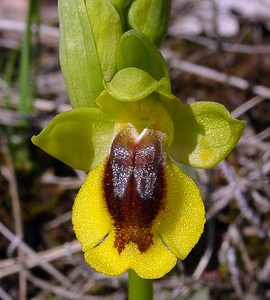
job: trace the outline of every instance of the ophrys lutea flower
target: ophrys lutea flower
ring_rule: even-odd
[[[144,129],[140,135],[132,125],[127,124],[122,127],[114,138],[109,155],[106,160],[89,174],[76,199],[73,209],[73,222],[75,232],[82,245],[86,261],[97,270],[108,275],[120,275],[128,269],[134,269],[141,278],[158,278],[169,272],[176,263],[177,257],[184,259],[198,240],[203,230],[204,222],[204,209],[199,191],[194,182],[181,171],[167,156],[167,143],[165,134],[156,130]]]
[[[159,278],[172,269],[178,258],[184,259],[197,242],[203,230],[205,220],[204,206],[198,189],[192,179],[185,175],[172,159],[196,167],[207,168],[218,163],[236,144],[244,127],[243,123],[232,118],[222,105],[208,102],[199,102],[189,105],[183,105],[171,95],[164,96],[165,92],[160,93],[160,85],[156,84],[156,90],[143,93],[143,98],[128,102],[115,98],[118,94],[107,87],[96,100],[100,108],[82,108],[63,113],[55,117],[42,132],[39,136],[33,138],[33,142],[52,155],[72,166],[86,171],[90,171],[75,200],[72,218],[75,232],[85,254],[85,259],[93,268],[107,275],[120,275],[128,269],[134,269],[141,278]]]
[[[220,104],[208,102],[199,102],[184,105],[171,92],[169,77],[164,59],[153,43],[159,44],[163,37],[168,19],[169,1],[156,1],[150,8],[147,1],[100,1],[60,0],[59,5],[61,32],[61,64],[73,110],[57,115],[40,134],[32,139],[37,146],[70,166],[89,173],[75,200],[72,217],[75,232],[85,254],[85,259],[93,268],[107,275],[120,275],[128,269],[133,269],[141,278],[159,278],[171,270],[177,262],[177,258],[184,259],[195,245],[202,234],[205,220],[204,206],[198,189],[193,181],[183,173],[176,163],[185,164],[193,167],[208,168],[217,164],[231,151],[238,141],[244,128],[243,123],[230,117],[226,109]],[[147,11],[153,22],[146,26],[148,22],[137,11]],[[157,25],[159,21],[157,11],[165,11],[161,28]],[[125,32],[129,28],[137,29]]]

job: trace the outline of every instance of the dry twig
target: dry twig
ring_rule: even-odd
[[[179,59],[175,53],[169,50],[164,50],[163,53],[169,64],[171,68],[176,69],[179,71],[183,71],[199,76],[234,87],[243,90],[248,90],[252,92],[256,95],[260,96],[265,99],[270,99],[270,88],[260,85],[254,85],[250,82],[242,78],[235,76],[226,74],[207,67]]]
[[[68,291],[65,289],[61,287],[53,285],[39,278],[35,277],[29,273],[27,271],[27,276],[28,278],[33,284],[46,291],[48,291],[53,294],[60,297],[65,297],[65,299],[69,299],[74,300],[74,299],[79,300],[101,300],[100,296],[93,296],[81,295],[81,293],[76,293]],[[107,300],[105,299],[116,300],[120,300],[125,299],[124,293],[118,292],[114,293],[116,294],[112,294],[108,296],[102,296],[102,299]]]
[[[23,227],[20,202],[16,177],[12,160],[7,143],[6,139],[2,138],[0,141],[0,150],[3,156],[5,165],[2,169],[2,172],[5,176],[9,183],[9,188],[11,199],[14,224],[15,229],[15,233],[18,239],[19,240],[23,239]],[[19,300],[26,300],[27,290],[27,285],[25,273],[22,268],[19,272]],[[21,263],[24,259],[24,253],[19,247],[17,251],[18,253],[18,258]],[[13,252],[12,245],[15,245],[11,243],[10,247],[8,250],[9,252]]]
[[[70,281],[60,272],[52,265],[48,262],[43,260],[38,256],[34,250],[33,250],[26,244],[17,236],[12,233],[5,225],[0,222],[0,233],[4,236],[10,241],[18,240],[18,244],[17,247],[21,249],[22,252],[32,258],[41,267],[57,280],[67,288],[70,289],[74,290],[76,289]],[[6,276],[7,274],[0,270],[0,278]]]
[[[76,253],[81,252],[81,246],[78,241],[71,241],[73,242],[63,244],[63,245],[37,253],[35,257],[30,256],[25,258],[23,264],[16,259],[13,258],[0,261],[0,278],[2,278],[18,272],[22,269],[30,269],[36,267],[40,265],[40,261],[49,262],[65,257],[69,259],[70,256]]]

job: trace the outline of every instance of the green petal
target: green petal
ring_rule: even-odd
[[[117,11],[110,1],[106,0],[85,0],[87,11],[92,28],[92,30],[103,74],[105,80],[109,82],[117,70],[117,56],[119,43],[121,36],[123,32],[121,24],[121,20],[119,15]],[[87,79],[88,81],[93,79],[96,76],[93,69],[92,71],[92,77]]]
[[[115,98],[120,101],[127,102],[133,102],[143,98],[154,92],[157,88],[163,84],[164,80],[157,81],[147,73],[142,70],[132,67],[130,67],[119,71],[109,83],[104,82],[104,86],[109,93]]]
[[[88,18],[85,1],[77,0],[59,0],[58,4],[60,27],[60,61],[63,74],[70,101],[74,108],[85,107],[96,107],[95,100],[98,95],[103,89],[102,81],[103,79],[102,72],[96,47],[90,22]]]
[[[158,98],[155,94],[150,94],[147,98],[134,102],[121,102],[112,97],[107,91],[103,91],[98,98],[97,101],[98,106],[102,109],[103,112],[111,116],[116,122],[121,123],[131,123],[140,132],[145,128],[155,129],[166,133],[169,139],[168,142],[170,145],[173,139],[173,135],[174,129],[172,120],[166,108]]]
[[[114,129],[115,123],[99,109],[95,108],[83,108],[81,109],[76,109],[62,113],[56,116],[39,135],[32,138],[33,143],[49,154],[74,168],[86,171],[93,169],[99,163],[104,160],[105,156],[108,155],[109,151],[114,135]]]
[[[130,26],[135,29],[143,33],[153,42],[158,46],[160,45],[167,32],[168,23],[170,14],[171,0],[137,0],[132,3],[128,13],[128,21]]]
[[[215,166],[229,154],[231,150],[235,147],[241,136],[245,127],[245,122],[233,119],[223,105],[212,102],[197,102],[190,105],[182,105],[173,118],[175,129],[174,141],[169,151],[170,156],[177,161],[183,164],[187,164],[199,168],[209,168]]]
[[[135,67],[139,69],[143,70],[149,74],[158,81],[163,78],[166,77],[166,82],[165,86],[168,91],[170,91],[170,81],[165,61],[158,49],[145,35],[138,31],[134,30],[130,30],[123,35],[120,41],[119,49],[118,68],[119,70],[124,69],[130,67]]]

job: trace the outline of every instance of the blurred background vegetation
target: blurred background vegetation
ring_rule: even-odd
[[[169,31],[162,50],[170,71],[173,91],[183,102],[202,100],[216,101],[223,104],[232,112],[233,116],[247,121],[247,127],[243,137],[234,151],[218,166],[209,170],[190,170],[201,189],[207,212],[206,230],[199,243],[184,262],[179,262],[172,272],[155,282],[155,299],[222,299],[270,299],[270,153],[270,2],[266,0],[225,0],[174,0]],[[32,145],[30,141],[31,136],[38,133],[50,119],[60,112],[70,109],[60,69],[58,54],[59,31],[56,0],[13,0],[0,2],[0,299],[126,299],[127,279],[126,274],[118,278],[107,277],[97,273],[85,264],[80,248],[72,230],[71,219],[71,210],[74,198],[85,177],[84,173],[72,169],[51,157]]]

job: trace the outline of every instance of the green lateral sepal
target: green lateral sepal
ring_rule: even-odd
[[[59,114],[53,119],[49,123],[38,136],[32,137],[32,142],[46,152],[57,159],[74,168],[85,171],[89,171],[96,167],[100,162],[104,161],[106,155],[108,155],[114,135],[115,123],[109,116],[104,114],[99,108],[79,108]]]
[[[198,168],[209,168],[215,166],[229,154],[231,150],[235,147],[241,136],[245,127],[245,122],[237,120],[231,117],[229,113],[224,106],[218,103],[210,102],[197,102],[190,104],[182,105],[174,115],[173,117],[174,129],[174,140],[169,150],[169,155],[175,160],[183,164],[186,164]]]

